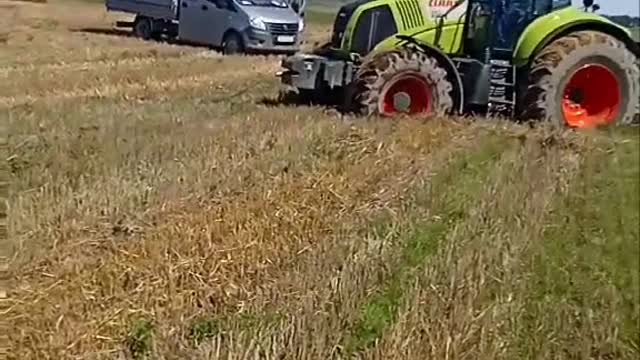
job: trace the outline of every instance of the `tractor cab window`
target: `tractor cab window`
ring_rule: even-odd
[[[390,9],[388,5],[384,5],[366,10],[361,14],[356,24],[355,32],[352,38],[351,50],[361,55],[365,55],[379,43],[397,32],[397,27]]]
[[[502,7],[499,8],[496,15],[497,17],[497,21],[496,46],[505,49],[512,49],[515,45],[520,34],[529,22],[530,10],[532,4],[531,0],[513,0],[509,1],[505,1]]]
[[[552,4],[553,0],[538,0],[535,2],[534,11],[534,16],[538,16],[549,13],[552,9]]]
[[[534,8],[535,13],[533,15],[538,16],[544,15],[554,10],[570,6],[572,4],[571,0],[536,0]]]
[[[359,0],[348,3],[340,8],[336,17],[334,21],[333,30],[331,41],[332,46],[336,48],[340,48],[343,40],[343,36],[347,26],[353,14],[361,4],[362,5],[371,0]]]
[[[571,0],[552,0],[552,7],[554,10],[557,9],[565,7],[571,6],[572,4]]]
[[[474,0],[472,4],[467,22],[467,33],[465,47],[470,55],[475,58],[480,58],[484,56],[485,48],[489,46],[508,52],[513,50],[522,32],[530,22],[533,17],[532,13],[538,11],[545,1],[548,9],[551,0]]]

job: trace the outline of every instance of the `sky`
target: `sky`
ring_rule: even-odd
[[[640,0],[594,0],[601,8],[598,12],[603,14],[612,15],[627,15],[636,17],[640,16]],[[581,6],[583,0],[573,0],[574,5]]]

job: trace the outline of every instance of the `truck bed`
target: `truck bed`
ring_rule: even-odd
[[[172,8],[172,0],[105,0],[106,10],[123,12],[135,14],[157,19],[176,20],[174,12]]]

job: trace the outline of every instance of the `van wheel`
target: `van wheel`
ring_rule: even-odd
[[[242,40],[238,34],[233,31],[225,36],[223,43],[223,54],[227,55],[231,55],[240,53],[244,52],[244,48]]]
[[[136,19],[133,27],[133,31],[135,36],[144,40],[149,40],[152,36],[152,21],[148,18],[142,17]]]

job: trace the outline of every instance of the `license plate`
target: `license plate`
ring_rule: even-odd
[[[294,36],[277,36],[277,41],[283,43],[293,43],[294,41]]]

